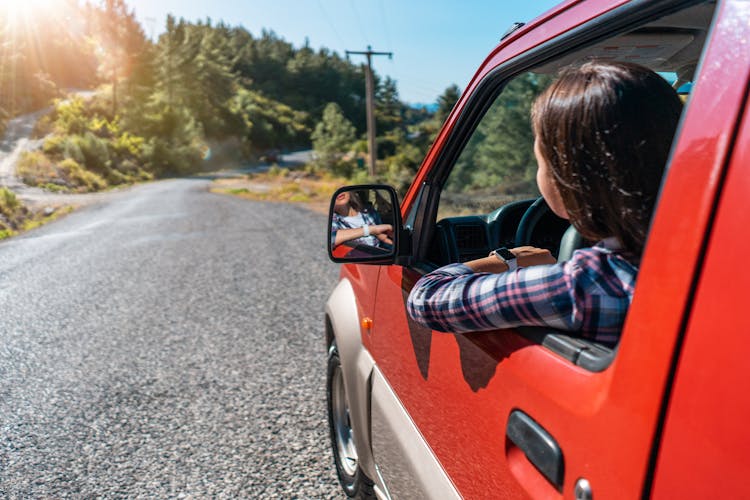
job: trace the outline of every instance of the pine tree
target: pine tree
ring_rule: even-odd
[[[322,119],[316,126],[312,136],[313,148],[317,157],[316,162],[322,168],[347,176],[351,173],[352,163],[343,160],[343,156],[350,148],[355,139],[355,129],[351,122],[342,114],[341,109],[336,103],[329,103],[324,110]]]
[[[438,97],[438,109],[436,113],[436,119],[441,123],[445,121],[460,97],[461,92],[458,86],[454,84],[448,86],[442,95]]]
[[[384,81],[377,86],[377,91],[375,96],[376,104],[376,109],[377,129],[379,133],[386,133],[397,128],[403,130],[404,121],[405,107],[399,98],[396,81],[387,76]]]
[[[89,15],[92,20],[95,29],[94,36],[97,46],[96,52],[100,63],[99,69],[104,77],[111,83],[112,101],[112,108],[111,113],[114,118],[118,112],[118,88],[120,79],[129,77],[134,64],[140,54],[146,49],[147,43],[144,32],[135,17],[134,11],[129,10],[124,0],[105,0],[102,9],[89,6]]]

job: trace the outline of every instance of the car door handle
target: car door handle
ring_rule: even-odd
[[[528,415],[520,410],[512,410],[507,423],[506,434],[509,440],[515,444],[524,453],[527,458],[548,481],[560,491],[562,487],[564,474],[564,461],[562,451],[553,437]]]

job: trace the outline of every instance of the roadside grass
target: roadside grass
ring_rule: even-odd
[[[212,192],[237,196],[246,199],[260,201],[298,203],[316,211],[327,213],[331,197],[337,188],[351,182],[345,178],[332,175],[328,173],[322,173],[306,170],[290,170],[273,166],[266,173],[250,174],[236,178],[215,180],[211,188]]]
[[[72,211],[75,208],[71,206],[65,206],[52,211],[46,210],[34,210],[30,209],[23,204],[12,191],[4,187],[0,187],[0,240],[8,238],[33,229],[52,221]]]
[[[55,220],[62,216],[69,214],[75,210],[74,206],[67,205],[57,209],[48,215],[41,211],[41,216],[36,218],[25,221],[20,232],[25,232],[39,227]]]

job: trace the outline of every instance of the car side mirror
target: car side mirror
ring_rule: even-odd
[[[387,185],[356,185],[339,188],[333,195],[330,206],[328,222],[328,252],[331,260],[338,263],[358,263],[393,264],[399,254],[399,234],[402,230],[400,208],[395,190]]]

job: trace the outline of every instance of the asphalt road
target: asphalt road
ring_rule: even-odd
[[[341,498],[333,471],[325,417],[325,354],[322,307],[336,280],[338,269],[325,258],[325,217],[292,205],[251,202],[207,192],[207,180],[174,180],[139,186],[72,214],[52,224],[0,244],[0,498],[128,497]]]

